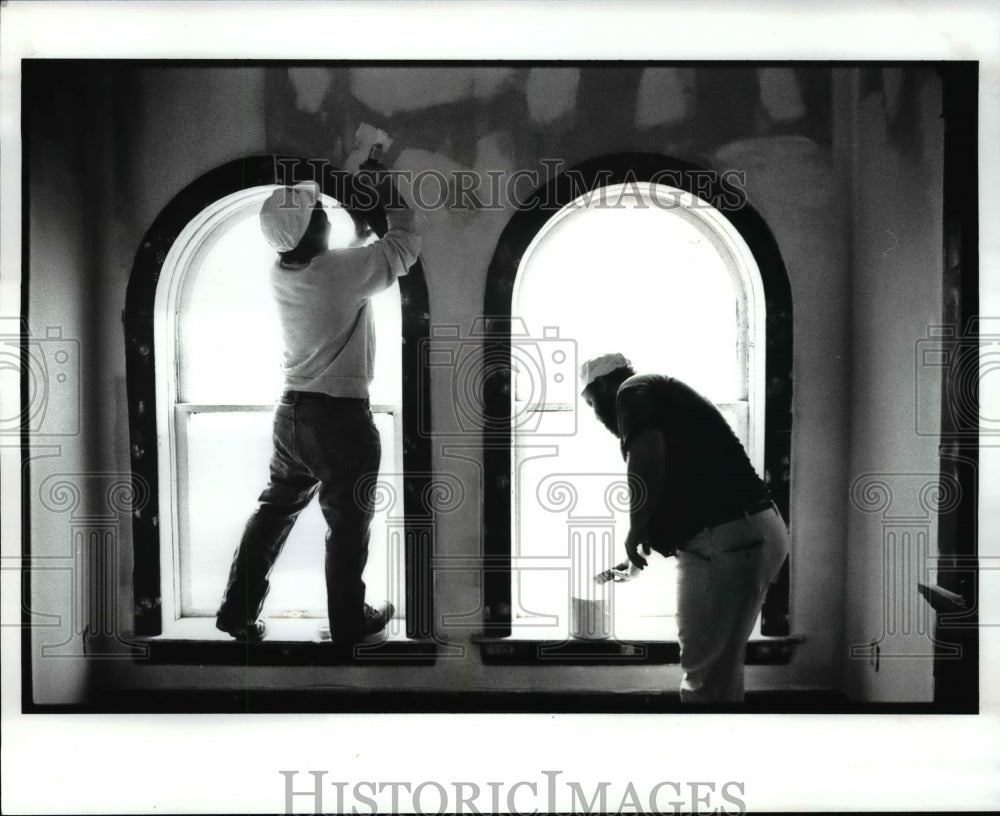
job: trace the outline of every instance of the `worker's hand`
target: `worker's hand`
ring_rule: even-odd
[[[636,566],[639,570],[646,568],[647,562],[642,553],[648,556],[651,552],[650,545],[645,541],[641,540],[638,535],[630,531],[626,539],[625,546],[629,561]]]
[[[381,161],[373,159],[367,159],[359,165],[359,171],[367,171],[373,173],[380,173],[385,172],[387,168],[383,165]]]
[[[367,176],[368,180],[367,185],[374,190],[380,204],[385,205],[399,206],[400,197],[397,192],[393,175],[379,160],[367,160],[359,166],[359,175]]]
[[[612,581],[617,583],[629,581],[635,578],[641,573],[641,569],[630,562],[626,560],[612,568],[604,571],[594,576],[595,583],[602,584]]]

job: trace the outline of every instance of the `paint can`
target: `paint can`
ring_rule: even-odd
[[[575,638],[591,640],[609,639],[612,634],[611,612],[612,608],[612,599],[609,591],[597,593],[598,597],[582,598],[570,595],[570,635]],[[610,583],[604,587],[611,587]]]

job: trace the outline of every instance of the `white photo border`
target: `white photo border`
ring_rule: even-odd
[[[504,715],[502,729],[482,728],[489,715],[136,715],[21,714],[20,634],[11,626],[2,629],[3,813],[233,812],[281,813],[285,798],[281,769],[297,769],[301,788],[310,769],[327,770],[331,779],[424,781],[543,781],[542,771],[559,769],[570,780],[630,780],[641,791],[665,779],[693,781],[745,780],[745,803],[750,810],[986,809],[1000,802],[998,629],[981,631],[981,712],[979,716],[860,715]],[[708,3],[388,2],[15,2],[0,8],[0,128],[4,145],[0,157],[0,314],[19,313],[21,221],[20,59],[30,57],[253,59],[337,59],[857,60],[980,59],[980,171],[981,313],[1000,315],[1000,239],[990,225],[999,224],[1000,14],[991,2]],[[19,452],[3,446],[3,556],[17,558],[20,513]],[[981,552],[999,554],[1000,491],[981,492]],[[19,619],[17,570],[2,570],[4,623]],[[997,618],[999,572],[981,574],[983,613]],[[981,485],[1000,485],[997,450],[982,450]],[[997,394],[983,391],[983,414],[998,417]],[[483,730],[508,735],[483,746]],[[150,754],[166,760],[149,769]]]

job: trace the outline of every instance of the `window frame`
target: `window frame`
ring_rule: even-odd
[[[737,339],[740,400],[714,403],[721,410],[745,411],[747,456],[759,474],[764,471],[766,331],[766,305],[761,277],[755,260],[746,243],[722,214],[699,198],[669,185],[659,185],[655,193],[638,182],[634,187],[627,184],[605,185],[597,194],[602,201],[628,195],[645,203],[645,207],[663,208],[662,201],[672,201],[670,211],[683,210],[683,218],[694,224],[724,262],[737,308]],[[590,193],[585,193],[555,214],[542,225],[521,257],[512,290],[512,313],[517,306],[534,253],[561,221],[579,216],[585,209]],[[524,508],[524,499],[517,479],[520,470],[516,451],[511,458],[511,489],[513,497],[511,530],[512,550],[530,561],[538,556],[526,555],[521,549],[521,518]],[[567,412],[577,410],[579,405],[571,403],[526,403],[517,399],[517,383],[511,390],[511,412],[517,416],[538,412]],[[512,579],[511,621],[519,627],[533,627],[541,625],[531,617],[521,618],[519,614],[522,597],[519,585],[520,573],[515,569]],[[512,429],[516,450],[524,450],[517,429]],[[526,321],[526,315],[518,308],[513,319]],[[532,448],[529,433],[522,438],[527,448]],[[665,209],[661,217],[671,217]]]
[[[176,195],[155,220],[138,249],[127,288],[124,315],[131,471],[150,485],[152,498],[144,511],[136,511],[132,517],[135,635],[151,637],[163,634],[164,591],[176,592],[176,581],[165,587],[166,573],[163,562],[173,548],[178,505],[160,490],[161,480],[177,474],[176,445],[170,442],[175,432],[172,414],[176,403],[176,378],[167,375],[167,393],[157,393],[157,349],[163,365],[175,364],[174,321],[164,320],[166,306],[177,303],[184,275],[173,275],[161,291],[160,277],[169,256],[172,269],[183,270],[228,220],[240,217],[259,192],[256,188],[315,180],[324,194],[340,202],[356,200],[353,176],[328,164],[290,156],[260,155],[235,160],[207,173]],[[431,440],[419,432],[419,423],[430,415],[429,391],[419,372],[419,347],[429,334],[428,295],[420,259],[399,279],[402,314],[402,438],[394,441],[402,454],[406,604],[405,621],[408,639],[432,640],[432,558],[433,512],[427,500],[431,478]],[[365,214],[378,236],[384,235],[387,227],[384,211],[376,210]],[[223,209],[211,206],[230,197]],[[166,606],[173,608],[180,599],[170,599]],[[172,516],[163,524],[160,518],[168,512]]]
[[[509,359],[517,320],[512,315],[515,286],[522,259],[548,222],[579,197],[616,184],[662,182],[714,204],[713,217],[723,218],[743,239],[760,276],[764,302],[765,377],[756,379],[766,391],[758,396],[764,401],[764,474],[781,515],[789,522],[791,421],[792,304],[789,280],[778,247],[766,223],[747,201],[741,189],[715,171],[657,154],[625,153],[592,159],[557,175],[525,201],[509,221],[498,242],[488,271],[484,302],[485,325],[484,359]],[[511,366],[494,365],[484,372],[481,385],[484,422],[482,445],[484,471],[483,551],[484,635],[489,638],[504,638],[512,635],[512,559],[514,499],[511,478],[514,440]],[[761,632],[763,636],[788,636],[789,566],[786,561],[763,606]],[[754,384],[748,382],[748,399]]]
[[[187,419],[196,414],[249,412],[273,415],[274,403],[191,402],[180,397],[181,359],[180,327],[190,276],[205,260],[230,227],[256,214],[267,195],[278,186],[263,186],[243,189],[223,198],[204,210],[185,227],[168,252],[163,265],[169,274],[165,286],[158,286],[154,307],[154,334],[156,347],[164,350],[156,367],[158,449],[168,454],[159,458],[160,484],[170,484],[170,513],[160,515],[162,537],[172,546],[160,548],[161,586],[173,590],[161,596],[164,634],[171,635],[170,622],[195,615],[185,614],[182,545],[190,536],[188,458],[189,452]],[[391,415],[393,424],[392,445],[395,463],[402,465],[402,386],[395,402],[370,405],[373,413]],[[321,607],[325,616],[325,599]],[[405,610],[397,603],[400,612]]]

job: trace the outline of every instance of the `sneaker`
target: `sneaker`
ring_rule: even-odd
[[[265,638],[267,629],[266,623],[263,619],[259,619],[249,624],[239,625],[232,627],[228,627],[218,621],[216,623],[216,628],[228,634],[238,641],[245,642],[260,642]]]
[[[387,602],[378,609],[366,603],[364,609],[364,621],[361,636],[352,638],[336,639],[336,643],[377,643],[386,639],[386,628],[396,609],[392,603]],[[331,640],[331,632],[329,626],[322,626],[319,631],[320,640]]]

